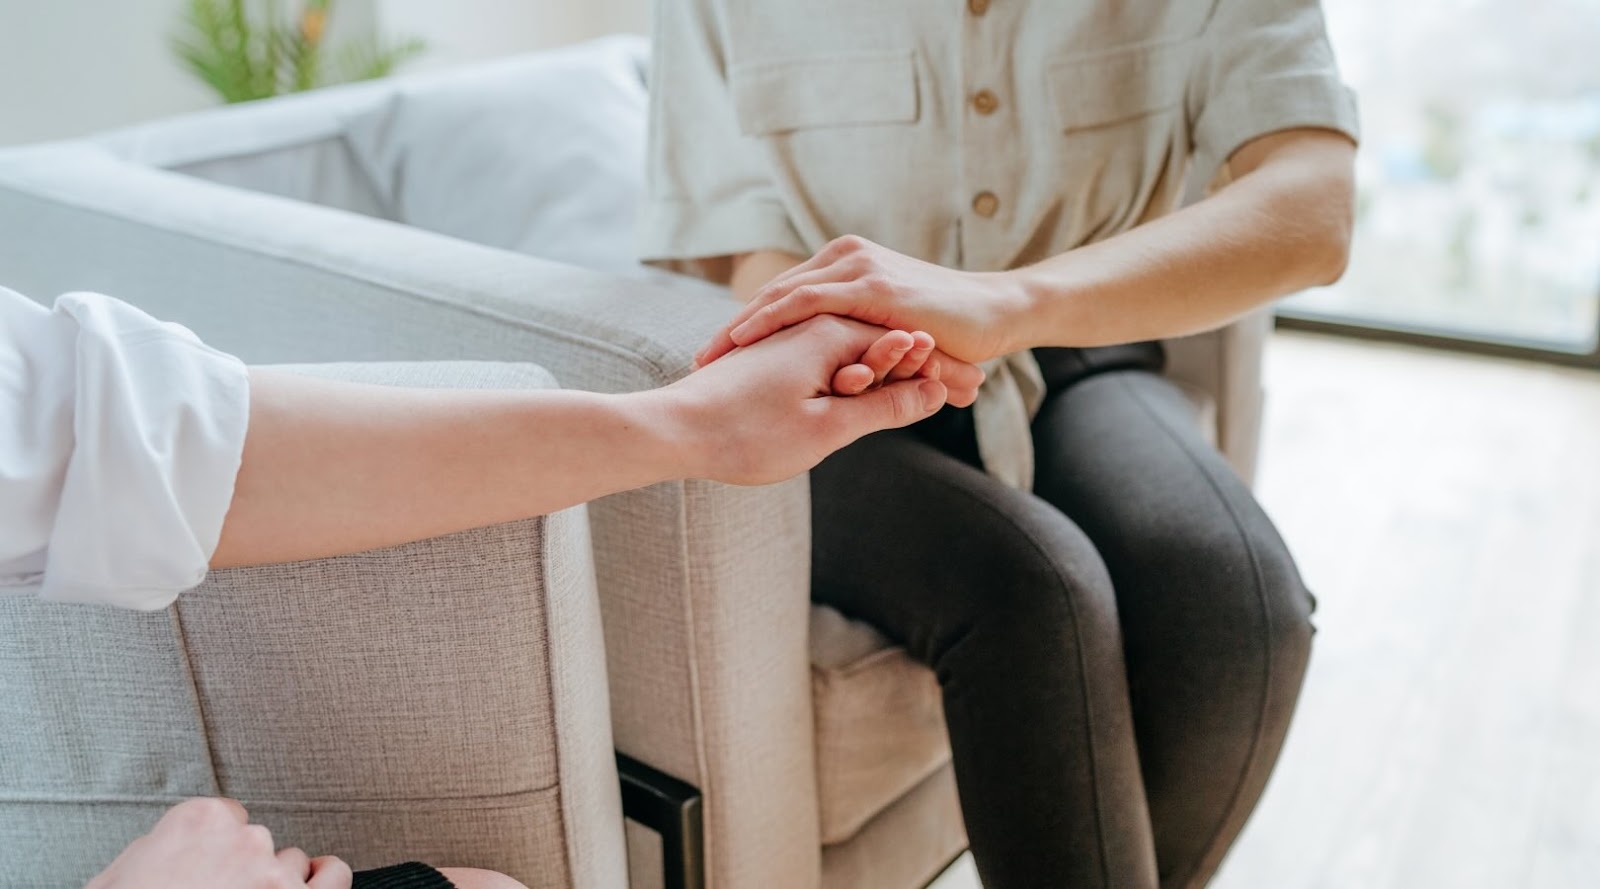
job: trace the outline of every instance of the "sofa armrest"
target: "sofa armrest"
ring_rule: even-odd
[[[624,392],[660,386],[687,371],[694,352],[733,309],[719,291],[686,283],[671,286],[570,268],[344,212],[242,191],[120,161],[101,148],[80,143],[0,152],[0,271],[9,285],[41,299],[76,288],[105,291],[190,327],[211,343],[253,362],[537,360],[568,387]],[[815,886],[820,868],[806,632],[809,595],[809,500],[804,479],[765,488],[739,489],[703,482],[672,483],[603,499],[590,507],[617,748],[704,791],[707,845],[708,874],[713,886]]]

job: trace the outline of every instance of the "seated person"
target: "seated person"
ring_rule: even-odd
[[[661,390],[615,395],[556,390],[510,391],[416,390],[329,381],[246,367],[175,325],[163,324],[124,303],[94,294],[68,294],[50,310],[0,288],[0,592],[142,609],[163,609],[215,568],[304,560],[372,549],[547,513],[611,493],[672,479],[693,477],[760,485],[798,474],[862,435],[927,419],[947,402],[972,403],[982,371],[942,354],[927,334],[891,331],[831,316],[820,317],[733,353]],[[253,887],[505,889],[519,884],[496,873],[407,865],[353,875],[341,861],[275,847],[270,834],[230,800],[192,800],[173,809],[90,884],[90,889]]]

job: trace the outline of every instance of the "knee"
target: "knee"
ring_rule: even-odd
[[[439,871],[459,889],[527,889],[524,885],[518,881],[497,872],[470,868],[444,868]]]
[[[1021,655],[1035,640],[1047,651],[1059,652],[1063,640],[1098,640],[1119,638],[1120,630],[1115,595],[1108,570],[1096,549],[1076,527],[1056,516],[1037,523],[1020,521],[978,536],[976,555],[970,561],[972,574],[960,581],[961,601],[949,625],[952,636],[988,639],[988,644],[1005,648],[1008,654]]]
[[[1263,516],[1247,518],[1225,534],[1219,529],[1192,529],[1160,545],[1170,554],[1169,568],[1181,581],[1167,581],[1173,589],[1180,590],[1201,611],[1195,616],[1195,626],[1218,643],[1216,651],[1235,651],[1253,660],[1262,654],[1276,661],[1303,662],[1308,656],[1313,630],[1311,620],[1313,601],[1302,580],[1291,552],[1271,523]]]

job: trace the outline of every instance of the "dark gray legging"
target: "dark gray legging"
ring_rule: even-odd
[[[869,437],[827,460],[814,474],[814,598],[874,624],[935,670],[941,685],[961,802],[977,867],[987,889],[1189,887],[1209,881],[1260,796],[1290,720],[1309,654],[1313,603],[1282,540],[1246,487],[1196,429],[1182,393],[1160,375],[1161,347],[1142,344],[1098,350],[1036,349],[1051,394],[1033,425],[1038,474],[1033,495],[1007,488],[976,468],[970,412],[949,409],[913,430]]]

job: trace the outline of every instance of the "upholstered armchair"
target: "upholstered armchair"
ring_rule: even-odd
[[[221,573],[170,611],[147,616],[4,602],[0,635],[0,871],[45,882],[40,848],[100,862],[170,802],[196,792],[239,795],[287,840],[369,861],[405,854],[507,870],[534,886],[596,886],[673,884],[738,889],[910,889],[929,883],[965,846],[934,676],[871,629],[809,602],[809,489],[804,479],[752,490],[688,480],[615,496],[554,517],[320,563]],[[388,382],[636,390],[673,381],[733,305],[717,289],[629,267],[626,195],[637,191],[645,110],[642,41],[617,40],[476,68],[344,88],[179,118],[83,141],[0,151],[0,282],[44,300],[66,290],[103,290],[186,326],[250,362],[319,365],[311,370]],[[1220,332],[1170,344],[1171,371],[1194,396],[1196,417],[1248,477],[1260,412],[1259,362],[1266,322],[1255,316]],[[519,142],[487,162],[457,156],[503,125]],[[605,217],[543,218],[588,192]],[[582,160],[610,165],[584,179]],[[497,209],[520,199],[529,217]],[[616,111],[597,121],[595,101]]]

